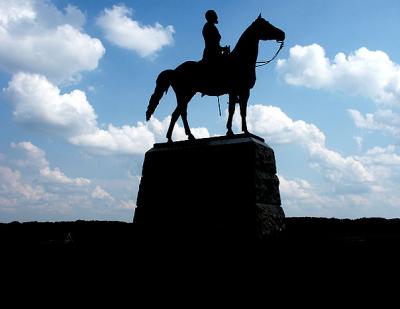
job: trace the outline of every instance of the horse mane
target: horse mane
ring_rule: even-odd
[[[255,24],[257,20],[255,20],[249,25],[241,35],[238,40],[234,48],[231,53],[231,54],[236,55],[244,50],[246,50],[246,45],[248,45],[248,40],[251,35],[252,35],[254,30]]]

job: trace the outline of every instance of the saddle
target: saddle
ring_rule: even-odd
[[[231,80],[231,76],[230,72],[231,70],[229,53],[225,53],[214,59],[209,60],[203,59],[198,62],[200,66],[200,76],[206,91],[202,92],[202,96],[207,95],[212,95],[217,96],[229,93],[228,92],[229,86]]]

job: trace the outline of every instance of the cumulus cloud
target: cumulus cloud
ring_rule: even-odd
[[[304,179],[289,179],[283,175],[279,175],[279,186],[283,208],[284,208],[287,215],[294,216],[305,216],[309,215],[313,216],[317,216],[321,215],[321,211],[329,205],[329,197],[314,186]]]
[[[145,123],[140,121],[134,126],[124,125],[118,128],[110,123],[106,129],[101,129],[96,127],[94,131],[87,134],[74,135],[68,139],[72,144],[85,147],[92,152],[103,155],[116,154],[142,154],[151,148],[155,142],[161,142],[165,141],[165,137],[170,121],[171,117],[169,116],[161,121],[154,117],[149,122]],[[173,140],[183,140],[188,139],[183,128],[176,124],[173,134]],[[211,136],[206,128],[192,128],[191,131],[197,138],[205,138]]]
[[[394,145],[389,145],[385,147],[374,147],[366,151],[366,154],[357,158],[365,164],[381,166],[382,167],[384,166],[390,169],[393,167],[400,167],[400,156],[397,152],[397,147]],[[396,172],[394,169],[387,172]]]
[[[19,149],[24,151],[27,159],[22,165],[32,165],[37,167],[41,176],[42,181],[54,183],[65,184],[70,184],[78,186],[84,186],[90,184],[90,180],[85,178],[70,178],[63,173],[58,167],[52,168],[51,169],[50,164],[46,159],[44,151],[31,143],[27,141],[16,143],[12,143],[11,146],[13,148]]]
[[[72,144],[85,147],[98,154],[137,154],[142,153],[151,148],[155,141],[154,134],[143,123],[139,122],[137,126],[131,126],[125,125],[121,127],[116,127],[111,124],[109,124],[107,129],[94,128],[93,132],[71,136],[69,140]]]
[[[353,109],[348,110],[349,114],[357,127],[369,131],[377,131],[394,136],[396,138],[400,138],[400,115],[395,110],[400,107],[400,65],[394,63],[386,53],[378,50],[372,51],[364,47],[359,48],[354,52],[346,55],[340,51],[332,60],[327,57],[324,49],[316,43],[308,46],[301,46],[297,45],[291,48],[289,58],[278,60],[277,69],[279,73],[288,84],[316,89],[326,89],[330,91],[339,91],[343,93],[365,97],[372,100],[377,104],[378,108],[374,113],[367,113],[363,115],[360,111]]]
[[[124,220],[127,213],[130,221],[135,202],[130,198],[119,198],[115,196],[106,188],[115,189],[115,184],[105,182],[107,187],[101,186],[94,181],[81,177],[69,177],[59,167],[53,167],[46,157],[46,153],[40,148],[28,141],[24,141],[11,144],[12,156],[5,157],[0,164],[0,216],[3,221],[14,220],[23,220],[23,218],[41,220],[51,220],[94,219],[115,218],[119,220]],[[122,182],[124,186],[116,185],[117,190],[124,195],[132,196],[132,179],[119,179],[118,183]],[[125,189],[129,183],[129,189]]]
[[[132,10],[123,5],[114,5],[111,9],[106,8],[97,19],[97,23],[104,33],[107,39],[114,44],[120,47],[135,51],[142,57],[146,57],[154,55],[164,47],[173,43],[173,37],[174,29],[171,25],[164,27],[161,24],[157,23],[153,26],[147,25],[142,25],[137,21],[131,18],[132,14]]]
[[[74,203],[84,201],[85,197],[81,195],[90,184],[90,181],[85,178],[72,178],[68,177],[58,168],[51,168],[43,150],[34,145],[31,142],[26,141],[18,143],[11,143],[12,148],[18,151],[15,155],[18,156],[22,155],[22,159],[9,161],[5,160],[0,166],[0,194],[2,198],[0,200],[0,215],[4,215],[3,211],[21,216],[30,211],[61,213],[67,208],[74,206]],[[17,164],[17,168],[8,166],[13,164]],[[71,200],[66,199],[66,194]]]
[[[389,216],[394,214],[398,216],[400,210],[395,197],[400,198],[398,186],[400,179],[400,155],[397,147],[393,145],[385,147],[375,147],[367,150],[361,155],[344,155],[327,147],[325,134],[315,125],[299,120],[292,119],[278,107],[261,105],[255,105],[248,108],[248,127],[252,132],[265,138],[268,144],[274,145],[276,150],[287,144],[301,146],[308,154],[310,167],[317,171],[325,181],[315,185],[304,179],[292,179],[283,175],[279,175],[283,207],[292,215],[299,215],[349,217],[370,216],[385,213]],[[233,120],[236,126],[240,127],[239,116]]]
[[[276,144],[300,143],[304,145],[307,145],[311,143],[324,144],[326,139],[325,136],[315,125],[306,123],[302,120],[293,120],[284,113],[279,107],[256,104],[248,107],[247,118],[249,130],[268,138],[268,140]],[[236,116],[235,120],[235,124],[238,128],[240,124],[240,119]]]
[[[264,137],[268,143],[277,145],[282,144],[297,144],[304,148],[308,153],[312,162],[312,167],[321,172],[322,175],[338,189],[346,183],[355,188],[356,186],[369,188],[375,178],[367,168],[355,158],[350,156],[345,157],[333,150],[328,149],[325,144],[326,138],[324,134],[319,128],[312,124],[307,123],[301,120],[293,120],[288,116],[278,107],[262,105],[254,105],[248,107],[248,129],[254,133]],[[239,126],[238,116],[235,120],[235,125]]]
[[[33,2],[25,0],[11,0],[7,1],[3,0],[0,3],[0,25],[5,26],[10,24],[14,22],[17,22],[21,20],[32,20],[35,18],[36,14],[33,8]]]
[[[81,133],[93,129],[96,125],[96,115],[93,108],[87,100],[85,93],[79,90],[74,90],[69,93],[61,94],[61,90],[50,82],[45,76],[21,72],[14,75],[8,85],[4,92],[13,104],[14,108],[13,115],[15,120],[19,122],[44,131],[68,135],[72,135],[77,132]]]
[[[372,131],[379,131],[384,132],[394,137],[399,138],[400,136],[400,115],[392,110],[388,109],[379,109],[374,113],[368,113],[364,115],[357,110],[349,109],[348,112],[357,127],[360,128]]]
[[[96,114],[92,106],[88,101],[84,91],[76,90],[62,94],[60,89],[54,85],[45,77],[40,75],[20,72],[14,75],[4,92],[13,104],[13,115],[15,120],[31,128],[53,134],[57,134],[65,138],[72,144],[84,147],[97,154],[141,154],[150,148],[157,141],[165,140],[165,134],[169,125],[170,116],[159,122],[154,116],[148,123],[138,122],[135,126],[125,125],[118,127],[110,124],[104,129],[98,127]],[[173,138],[177,140],[187,139],[183,128],[176,124]],[[207,128],[193,128],[193,134],[198,138],[210,136]]]
[[[400,66],[392,61],[386,53],[378,50],[372,51],[364,47],[360,48],[353,53],[346,55],[340,51],[332,60],[327,57],[324,49],[316,43],[308,46],[302,46],[296,45],[290,49],[290,55],[288,59],[282,59],[278,60],[277,65],[278,72],[288,84],[299,86],[303,86],[315,89],[326,89],[366,97],[380,104],[400,105]]]
[[[284,196],[282,197],[286,197],[290,199],[309,199],[312,195],[312,187],[310,183],[303,179],[289,180],[284,177],[285,176],[279,175],[280,187],[280,193]]]
[[[93,191],[92,191],[91,195],[92,197],[97,199],[104,200],[113,201],[114,199],[108,192],[99,186],[97,185]]]
[[[79,72],[93,70],[97,68],[99,60],[105,54],[105,49],[99,40],[90,36],[81,30],[85,20],[84,14],[76,7],[69,5],[61,12],[52,4],[48,1],[36,0],[21,1],[17,0],[0,0],[0,69],[13,73],[20,71],[32,72],[44,75],[54,83],[75,81],[80,78]]]
[[[134,201],[130,199],[131,200],[122,200],[118,206],[121,209],[130,210],[134,210],[136,208],[136,204],[135,201]]]
[[[44,198],[46,195],[45,191],[43,187],[39,185],[33,186],[23,181],[21,174],[18,170],[13,170],[9,167],[5,166],[0,166],[0,192],[3,198],[3,201],[6,206],[13,204],[12,201],[16,201],[15,196],[21,201],[35,201]]]

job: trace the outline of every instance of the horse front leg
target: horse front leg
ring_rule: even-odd
[[[241,95],[239,101],[240,107],[240,111],[242,123],[242,130],[245,134],[249,134],[247,127],[247,123],[246,119],[247,115],[247,105],[250,94],[250,91],[248,90]]]
[[[235,98],[237,97],[232,94],[230,94],[229,97],[229,105],[228,109],[229,115],[228,113],[227,127],[227,131],[226,136],[233,136],[234,134],[232,130],[232,122],[235,110],[235,105],[236,101]]]

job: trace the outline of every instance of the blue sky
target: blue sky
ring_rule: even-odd
[[[234,46],[241,33],[259,14],[286,32],[285,47],[274,62],[257,70],[257,82],[251,93],[248,110],[248,123],[250,131],[264,138],[275,151],[283,208],[287,216],[321,216],[347,218],[400,216],[400,150],[400,47],[398,39],[400,3],[394,0],[300,1],[160,1],[144,0],[128,1],[0,0],[0,222],[88,219],[132,221],[144,153],[156,142],[163,142],[171,113],[176,105],[172,90],[162,100],[151,121],[145,123],[145,111],[160,71],[178,66],[183,61],[201,59],[204,43],[201,33],[206,9],[215,9],[218,14],[222,45]],[[221,135],[225,132],[227,96],[221,97],[223,116],[218,116],[217,98],[195,95],[189,106],[189,121],[197,137]],[[270,41],[260,43],[260,60],[272,57],[279,45]],[[175,139],[185,139],[180,121],[175,131]],[[240,131],[236,121],[235,132]]]

